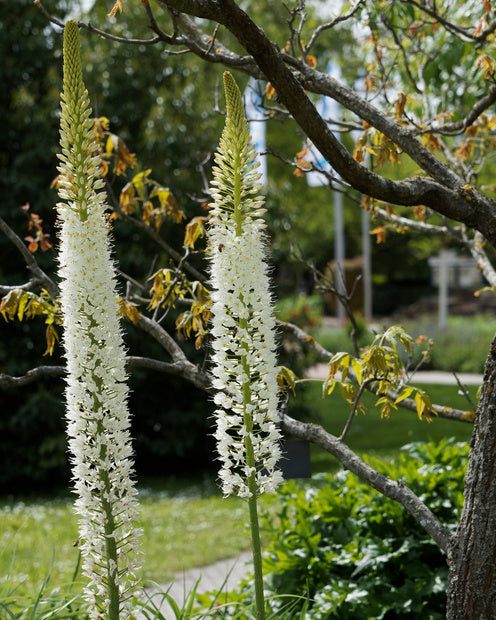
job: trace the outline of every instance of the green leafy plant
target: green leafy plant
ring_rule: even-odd
[[[276,312],[279,319],[283,321],[289,321],[303,328],[314,328],[321,324],[323,313],[323,300],[321,295],[299,295],[287,297],[279,301],[276,305]]]
[[[274,614],[280,611],[284,594],[308,595],[309,601],[306,620],[342,619],[365,620],[380,618],[419,618],[440,619],[445,617],[446,591],[448,570],[445,558],[432,540],[399,505],[376,492],[349,473],[342,471],[333,476],[319,475],[310,486],[302,486],[293,481],[286,483],[281,490],[281,504],[277,514],[264,519],[265,534],[269,539],[263,561],[267,605]],[[468,454],[468,445],[445,440],[438,443],[404,445],[396,463],[373,462],[374,466],[384,474],[403,481],[428,504],[435,514],[454,532],[462,503],[463,478]],[[252,581],[248,577],[236,592],[230,594],[230,600],[247,603],[253,599]],[[288,620],[299,617],[303,602],[289,615],[283,615]]]

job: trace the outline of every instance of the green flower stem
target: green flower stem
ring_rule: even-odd
[[[246,405],[251,404],[252,398],[250,382],[249,379],[243,386],[243,399],[245,407],[244,414],[244,422],[247,433],[245,437],[246,463],[248,467],[253,468],[252,472],[248,478],[248,487],[251,494],[248,500],[251,540],[254,574],[255,595],[257,620],[265,620],[265,603],[263,581],[262,557],[257,503],[258,497],[258,491],[255,472],[256,464],[252,440],[250,435],[253,429],[253,421],[252,416],[246,411]],[[250,368],[245,356],[241,355],[241,361],[242,367],[247,376],[250,377]],[[246,319],[240,320],[240,325],[244,330],[248,323]]]

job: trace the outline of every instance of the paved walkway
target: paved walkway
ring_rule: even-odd
[[[199,580],[197,592],[202,593],[217,590],[228,591],[234,589],[250,569],[251,557],[251,552],[246,552],[237,557],[220,561],[208,566],[196,568],[176,574],[173,582],[164,586],[163,591],[167,592],[181,608],[188,594]],[[159,592],[149,591],[153,602],[161,611],[165,620],[177,620],[169,604]]]
[[[447,385],[456,385],[456,380],[453,373],[441,371],[417,371],[411,382],[413,383]],[[305,377],[320,380],[325,380],[328,375],[328,364],[318,364],[306,370]],[[481,374],[463,373],[456,373],[458,378],[462,384],[469,385],[481,385],[483,376]]]

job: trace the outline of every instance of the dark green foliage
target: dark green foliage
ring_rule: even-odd
[[[432,620],[445,617],[447,573],[446,559],[432,540],[399,504],[382,496],[350,473],[342,471],[332,476],[320,475],[310,487],[302,487],[294,481],[287,482],[282,491],[281,506],[276,515],[272,513],[264,519],[268,542],[264,559],[265,589],[269,607],[273,613],[284,603],[283,595],[309,595],[311,602],[305,618],[312,620],[342,619],[361,620],[384,618],[428,618]],[[455,529],[462,502],[463,479],[469,447],[463,444],[444,440],[436,444],[410,444],[404,447],[396,463],[387,465],[377,462],[374,466],[393,479],[404,481],[451,530]],[[252,597],[250,580],[233,596],[246,602]]]
[[[295,296],[287,297],[276,303],[276,314],[279,319],[283,321],[288,321],[304,329],[308,329],[317,326],[321,323],[323,314],[323,300],[321,295],[299,295]]]

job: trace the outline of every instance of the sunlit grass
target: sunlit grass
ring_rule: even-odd
[[[165,490],[160,492],[144,490],[140,499],[143,531],[144,579],[164,583],[172,579],[174,574],[193,567],[206,565],[225,558],[232,557],[250,548],[247,507],[244,501],[236,497],[224,498],[210,483],[205,491],[205,487],[189,486],[186,493],[171,493]],[[43,501],[5,501],[0,504],[0,600],[12,594],[20,598],[36,594],[50,571],[50,589],[70,584],[78,559],[78,545],[77,522],[70,499]]]
[[[144,554],[144,578],[165,584],[174,574],[193,567],[207,565],[221,559],[235,556],[250,548],[247,508],[245,502],[235,497],[223,498],[213,480],[186,481],[175,478],[142,483],[140,499],[142,517]],[[70,584],[78,560],[77,525],[70,498],[54,500],[5,500],[0,503],[0,601],[10,594],[20,598],[38,592],[47,575],[51,571],[49,589]],[[348,445],[361,454],[371,454],[384,458],[393,458],[404,443],[454,436],[459,441],[469,441],[472,425],[435,419],[430,423],[419,421],[415,414],[398,410],[388,419],[381,419],[371,400],[367,398],[367,415],[356,415],[348,436]],[[295,399],[306,404],[313,421],[321,423],[330,432],[339,436],[350,410],[337,394],[325,399],[321,399],[321,384],[315,381]],[[455,386],[425,386],[433,402],[466,409],[468,405]],[[332,455],[312,446],[312,467],[314,472],[333,471],[340,467]],[[273,499],[262,498],[262,504],[268,507]],[[471,388],[472,398],[476,398],[476,388]]]

